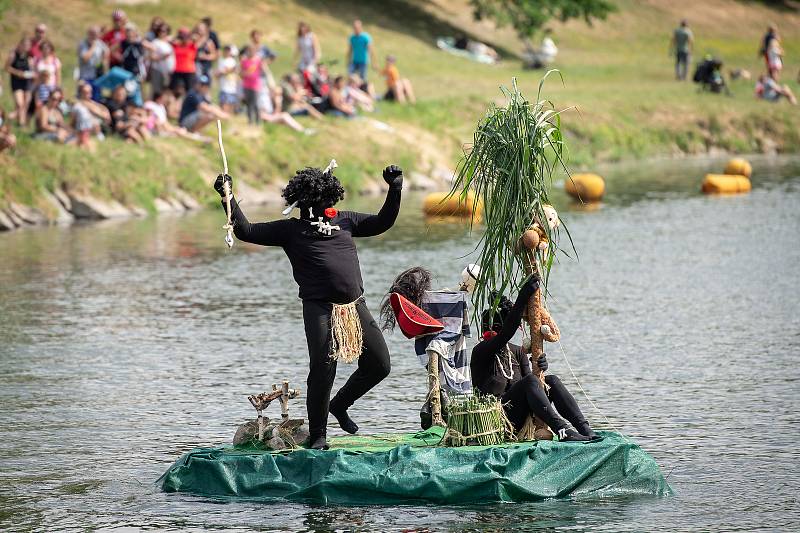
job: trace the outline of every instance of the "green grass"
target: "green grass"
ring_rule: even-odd
[[[222,3],[164,0],[125,7],[134,22],[145,28],[153,14],[163,15],[173,26],[190,25],[202,15],[212,15],[222,41],[242,44],[250,28],[258,26],[280,56],[272,68],[277,76],[291,70],[296,21],[307,20],[322,41],[324,59],[340,59],[334,71],[342,70],[350,21],[358,15],[375,39],[377,55],[396,54],[402,74],[413,81],[420,101],[415,107],[384,104],[370,117],[392,125],[396,133],[381,132],[364,120],[301,121],[320,132],[308,138],[278,126],[265,126],[261,133],[237,120],[226,126],[226,146],[232,174],[255,183],[284,182],[296,169],[308,165],[322,166],[335,157],[341,166],[337,173],[351,189],[376,176],[389,161],[423,173],[440,166],[454,168],[463,147],[490,101],[500,101],[499,85],[508,86],[515,76],[524,94],[534,94],[543,71],[523,71],[516,55],[522,48],[512,32],[472,22],[465,0],[390,0],[383,2],[301,0],[292,2],[232,0]],[[773,10],[760,3],[719,0],[694,3],[683,0],[615,0],[620,9],[605,22],[589,27],[580,21],[552,25],[560,51],[557,65],[565,83],[551,76],[543,92],[559,108],[571,108],[562,118],[572,168],[590,167],[596,163],[666,155],[704,153],[713,148],[744,153],[761,151],[766,144],[787,152],[800,151],[800,112],[784,103],[772,104],[754,100],[752,82],[732,82],[732,97],[699,93],[692,84],[674,82],[667,47],[670,32],[680,17],[688,15],[697,39],[695,59],[707,51],[721,55],[727,68],[746,68],[756,75],[763,69],[756,52],[761,34],[770,20],[779,22],[788,61],[783,79],[800,94],[796,78],[800,54],[800,13]],[[109,139],[93,154],[31,140],[26,132],[17,132],[21,144],[14,154],[0,154],[0,197],[35,203],[37,188],[62,183],[145,206],[177,185],[213,201],[206,188],[220,167],[216,146],[198,146],[187,141],[158,139],[142,149]],[[73,94],[74,49],[89,23],[106,23],[113,5],[97,0],[65,0],[56,7],[44,0],[0,1],[0,49],[9,50],[21,31],[41,20],[48,24],[64,65],[67,94]],[[462,31],[495,45],[507,59],[499,66],[485,66],[436,50],[435,37]],[[1,101],[8,110],[11,98],[6,92]],[[380,91],[383,81],[371,74]]]

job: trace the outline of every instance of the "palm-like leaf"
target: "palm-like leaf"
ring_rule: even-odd
[[[547,224],[543,206],[549,203],[548,190],[552,185],[552,176],[559,167],[566,169],[563,158],[565,148],[561,130],[560,114],[549,101],[541,99],[541,90],[546,77],[556,71],[550,70],[540,81],[536,102],[528,102],[520,92],[514,78],[512,90],[501,88],[509,101],[501,108],[493,104],[477,125],[472,145],[460,162],[450,195],[464,199],[471,190],[484,203],[485,231],[478,244],[481,279],[473,296],[476,312],[486,303],[497,304],[486,300],[492,290],[502,294],[510,287],[518,284],[530,255],[518,245],[521,235],[536,221],[540,221],[550,243],[546,252],[538,252],[537,257],[545,286],[558,249],[558,230],[552,232]]]

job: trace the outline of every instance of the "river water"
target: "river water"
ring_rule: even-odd
[[[189,530],[236,528],[275,531],[488,531],[557,529],[607,531],[796,529],[800,527],[797,444],[800,401],[800,160],[754,160],[753,193],[734,197],[705,197],[697,193],[702,173],[721,169],[719,160],[648,163],[604,169],[610,183],[608,198],[600,209],[578,209],[556,192],[556,203],[573,235],[580,261],[562,261],[553,271],[550,306],[562,330],[564,353],[599,412],[581,395],[559,349],[550,350],[550,369],[568,382],[596,428],[621,430],[654,456],[677,494],[666,498],[568,500],[462,507],[345,507],[292,504],[221,503],[189,495],[160,493],[154,482],[185,450],[229,442],[238,424],[254,414],[245,396],[284,378],[304,388],[307,360],[296,289],[282,251],[237,245],[229,253],[223,242],[221,211],[19,231],[0,236],[0,529],[53,530],[128,527]],[[397,226],[386,235],[358,242],[369,307],[376,313],[381,296],[399,270],[418,263],[437,274],[437,286],[453,285],[477,239],[459,224],[427,223],[420,215],[421,195],[407,195]],[[396,333],[389,336],[393,373],[351,410],[366,432],[410,431],[416,428],[426,380],[409,343]],[[363,210],[378,209],[381,199],[361,198],[347,204]],[[246,208],[252,219],[276,217],[276,210]],[[336,385],[341,385],[351,369],[341,365]],[[305,414],[302,400],[292,406],[295,415]]]

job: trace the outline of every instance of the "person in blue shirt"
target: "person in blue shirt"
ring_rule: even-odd
[[[366,81],[367,77],[367,69],[370,64],[375,64],[374,57],[374,50],[372,44],[372,39],[370,35],[363,31],[361,20],[356,19],[353,23],[353,33],[349,39],[349,44],[347,56],[348,70],[349,74],[358,74],[361,79]]]

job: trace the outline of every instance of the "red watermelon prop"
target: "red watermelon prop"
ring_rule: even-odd
[[[423,335],[436,333],[444,330],[444,325],[407,299],[398,293],[390,293],[390,303],[401,331],[408,339]]]

